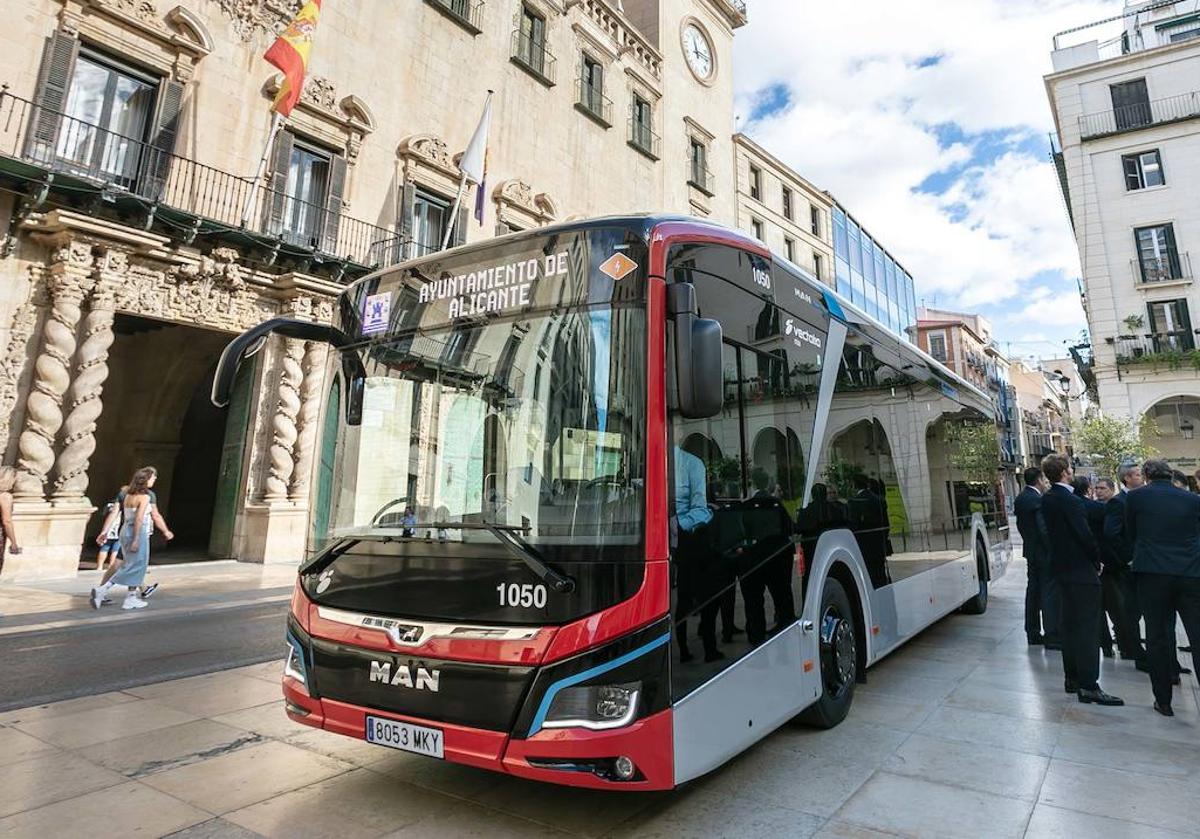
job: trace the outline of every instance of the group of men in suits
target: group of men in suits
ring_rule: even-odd
[[[1135,659],[1139,670],[1149,671],[1156,712],[1172,717],[1172,684],[1180,682],[1175,643],[1176,615],[1182,620],[1190,642],[1200,637],[1200,496],[1172,482],[1172,470],[1164,460],[1149,460],[1140,468],[1133,464],[1120,469],[1121,490],[1107,480],[1098,481],[1095,499],[1089,498],[1085,481],[1074,484],[1071,461],[1060,455],[1051,455],[1023,474],[1026,486],[1015,501],[1014,508],[1028,566],[1025,619],[1028,643],[1062,651],[1066,692],[1076,694],[1081,702],[1123,706],[1124,701],[1103,691],[1099,685],[1101,635],[1107,636],[1104,611],[1111,617],[1122,657]],[[1146,628],[1146,650],[1142,648],[1139,623],[1144,617]]]

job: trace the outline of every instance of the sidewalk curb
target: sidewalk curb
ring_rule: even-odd
[[[236,600],[193,604],[159,609],[149,612],[123,612],[95,617],[82,616],[76,619],[68,619],[8,627],[0,627],[0,637],[57,629],[62,629],[80,626],[112,623],[117,621],[138,619],[147,620],[159,617],[168,617],[204,611],[216,611],[242,607],[290,601],[292,594],[288,593]]]

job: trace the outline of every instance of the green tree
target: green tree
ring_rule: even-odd
[[[1119,467],[1122,463],[1133,461],[1139,462],[1157,453],[1148,440],[1154,432],[1153,421],[1145,416],[1140,422],[1132,419],[1106,416],[1093,412],[1072,428],[1076,449],[1103,476],[1115,478]]]
[[[950,452],[951,463],[969,481],[988,483],[994,481],[1000,462],[1000,452],[997,429],[993,424],[981,423],[954,422],[947,425],[946,439]]]

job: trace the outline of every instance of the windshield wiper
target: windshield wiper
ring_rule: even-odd
[[[484,530],[496,537],[510,554],[522,560],[542,581],[546,583],[558,593],[568,594],[574,591],[576,584],[573,578],[562,574],[546,565],[534,548],[516,534],[528,532],[528,527],[480,522],[421,522],[412,525],[410,529],[441,530],[457,529],[462,530]]]

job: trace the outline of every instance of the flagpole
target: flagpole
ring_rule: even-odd
[[[449,221],[441,248],[443,251],[447,249],[453,233],[462,199],[464,194],[467,182],[467,175],[464,171],[460,183],[452,208]]]
[[[273,111],[271,124],[257,170],[247,197],[241,219],[241,227],[245,228],[248,224],[253,208],[253,204],[257,188],[261,182],[265,172],[270,151],[277,134],[282,126],[284,118],[278,111]]]

